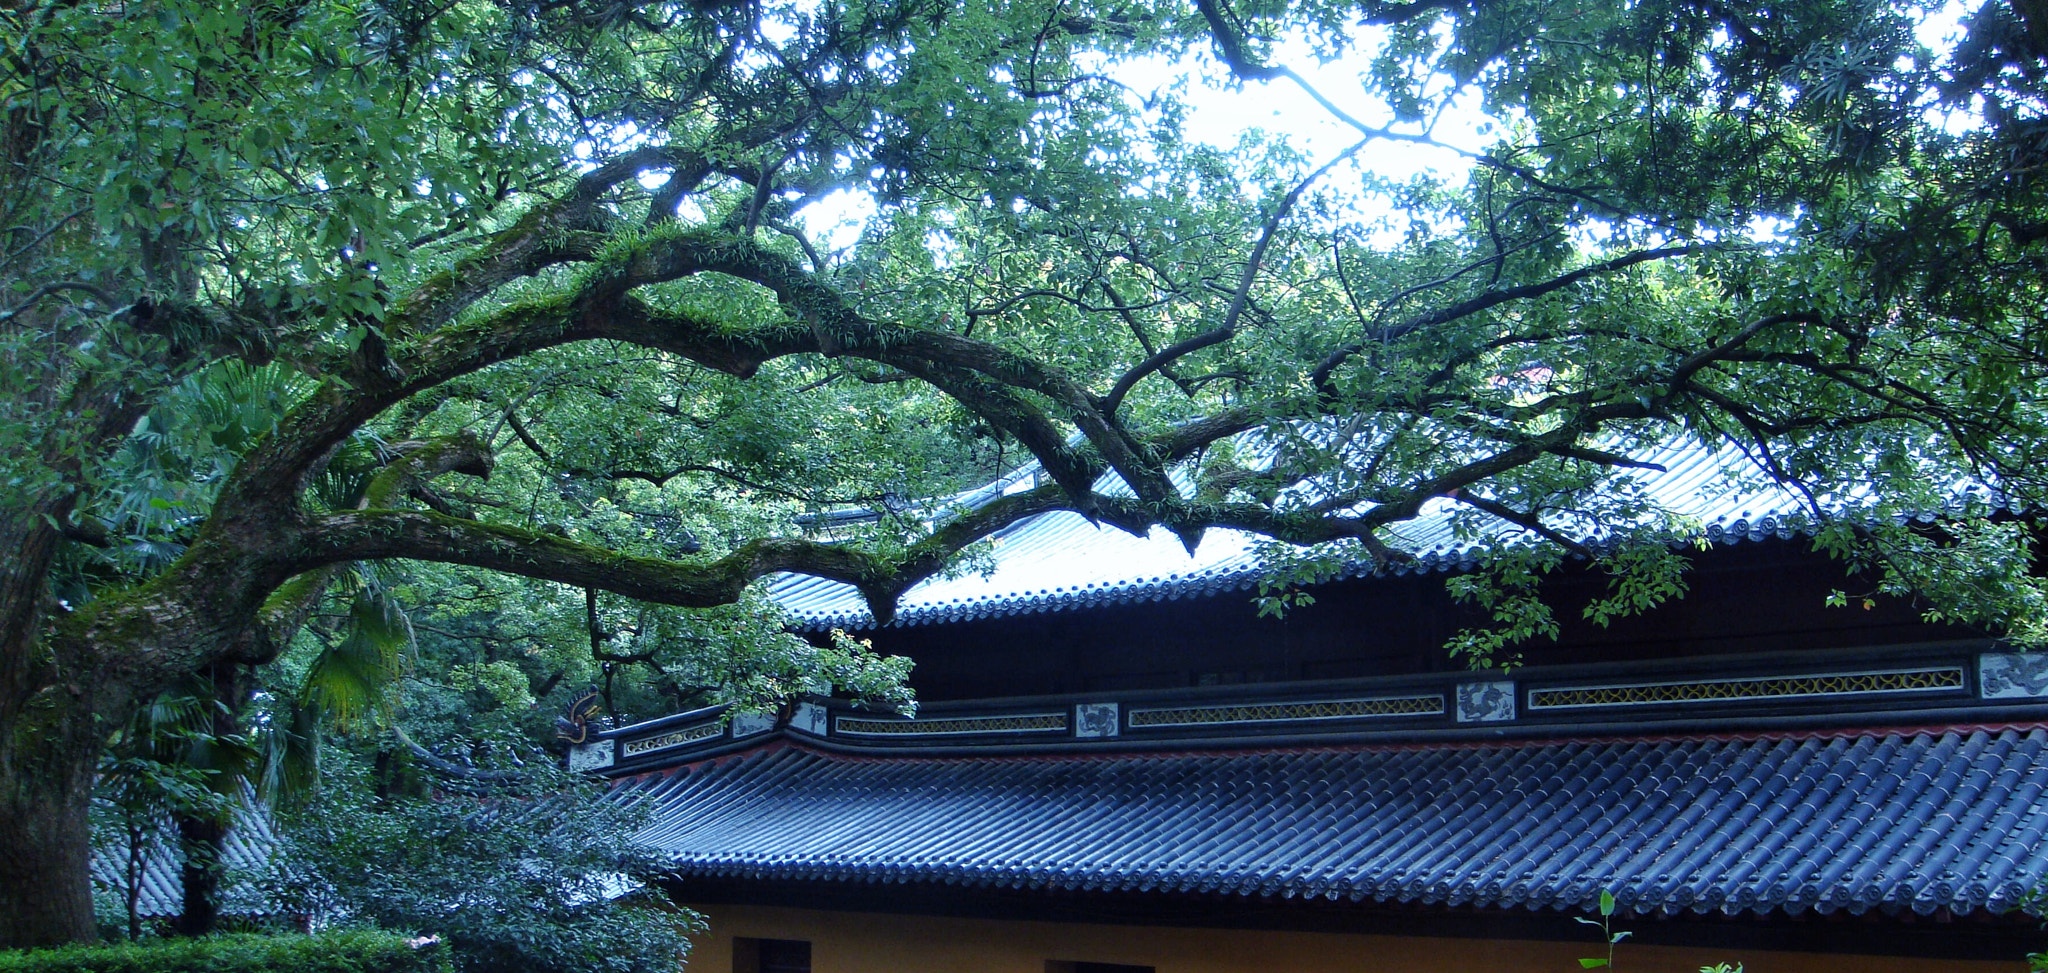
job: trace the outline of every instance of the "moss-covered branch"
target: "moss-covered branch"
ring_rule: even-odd
[[[333,513],[313,519],[298,555],[310,566],[340,561],[403,558],[458,564],[614,592],[648,602],[686,607],[708,607],[734,603],[749,582],[771,573],[795,571],[866,587],[889,577],[891,566],[874,556],[847,547],[791,538],[760,538],[719,559],[686,562],[636,556],[546,533],[446,516],[437,512],[380,509]]]

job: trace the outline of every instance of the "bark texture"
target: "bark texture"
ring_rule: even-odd
[[[90,882],[90,800],[103,739],[93,713],[94,687],[68,680],[29,701],[27,717],[13,722],[0,742],[0,842],[0,944],[28,948],[97,938]]]

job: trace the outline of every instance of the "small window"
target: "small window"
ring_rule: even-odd
[[[1047,961],[1046,966],[1046,973],[1155,973],[1155,967],[1149,966],[1078,961]]]
[[[809,941],[736,937],[734,941],[734,973],[811,973],[811,945]]]

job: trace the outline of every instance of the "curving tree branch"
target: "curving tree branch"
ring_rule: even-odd
[[[1332,351],[1310,374],[1310,383],[1326,395],[1335,395],[1330,379],[1335,370],[1368,346],[1368,342],[1384,344],[1426,328],[1459,320],[1507,303],[1532,299],[1572,287],[1587,279],[1612,273],[1638,264],[1723,249],[1719,244],[1700,244],[1658,248],[1636,251],[1560,274],[1546,280],[1507,288],[1492,289],[1452,305],[1413,316],[1397,324],[1388,326],[1364,340],[1349,342]]]

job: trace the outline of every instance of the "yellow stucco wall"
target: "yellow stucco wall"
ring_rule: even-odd
[[[1470,940],[1267,931],[1020,922],[740,906],[698,906],[709,922],[690,958],[687,973],[731,973],[734,937],[810,940],[814,973],[1046,973],[1049,959],[1154,966],[1158,973],[1452,973],[1577,973],[1579,957],[1595,955],[1593,945],[1528,941]],[[1720,961],[1743,962],[1748,973],[2022,973],[2025,962],[1977,962],[1774,952],[1739,952],[1623,943],[1615,955],[1620,973],[1689,973]]]

